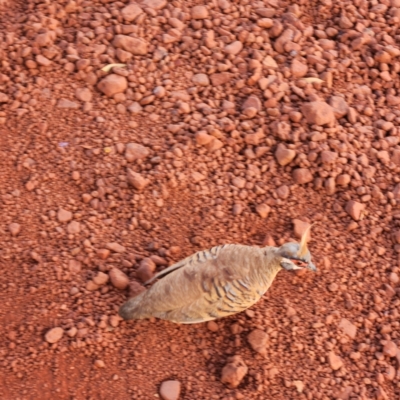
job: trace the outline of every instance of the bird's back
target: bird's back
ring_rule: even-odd
[[[178,323],[193,323],[211,320],[233,314],[245,310],[259,300],[271,284],[279,268],[274,260],[275,248],[259,248],[234,244],[218,246],[208,250],[201,251],[187,258],[168,268],[171,272],[159,280],[148,290],[126,302],[120,309],[120,315],[125,319],[139,319],[155,317],[172,321]],[[162,271],[160,277],[166,272]]]

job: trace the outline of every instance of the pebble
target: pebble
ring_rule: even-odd
[[[123,272],[117,268],[112,268],[109,272],[109,277],[112,285],[116,288],[122,290],[126,289],[129,285],[129,279],[127,275]]]
[[[288,165],[292,162],[296,155],[296,151],[291,149],[287,149],[283,144],[279,144],[275,152],[275,156],[277,161],[279,165],[284,166]]]
[[[207,74],[197,74],[193,76],[192,81],[195,85],[202,86],[207,86],[210,84],[210,80]]]
[[[352,339],[355,339],[357,332],[357,327],[348,320],[344,318],[342,318],[339,324],[339,327],[343,332],[345,334]]]
[[[366,208],[365,204],[363,204],[353,200],[350,200],[346,203],[345,210],[355,221],[359,221],[362,217],[365,209]]]
[[[75,95],[77,99],[83,102],[91,102],[93,97],[93,95],[90,89],[86,88],[80,88],[76,89]]]
[[[394,342],[389,340],[390,341],[386,341],[383,348],[383,354],[386,356],[391,357],[391,358],[396,356],[398,351],[398,347],[397,346]]]
[[[192,7],[191,12],[191,17],[196,20],[202,20],[208,18],[209,14],[207,9],[205,6],[200,5]]]
[[[331,369],[335,371],[339,369],[343,366],[343,362],[341,358],[333,352],[330,352],[328,355],[328,361],[331,368]]]
[[[224,49],[225,53],[233,55],[238,55],[236,54],[240,53],[243,48],[243,44],[239,41],[234,41],[234,42],[226,46],[225,47]]]
[[[260,204],[256,206],[256,211],[260,217],[264,219],[267,218],[267,217],[271,210],[270,206],[269,206],[266,204]]]
[[[130,4],[122,9],[121,11],[121,15],[123,19],[127,22],[131,22],[135,20],[139,15],[143,13],[143,12],[142,8],[138,5],[133,3],[134,4]]]
[[[10,224],[9,224],[8,228],[12,236],[16,236],[20,233],[21,229],[21,225],[17,223],[12,223]]]
[[[64,333],[64,330],[60,327],[56,327],[51,329],[45,334],[45,339],[48,343],[53,344],[58,342],[62,337]]]
[[[227,386],[232,389],[236,388],[241,382],[248,371],[248,368],[241,356],[236,355],[227,359],[227,363],[222,370],[221,377],[221,382]]]
[[[100,271],[99,271],[95,277],[94,276],[93,281],[96,285],[101,286],[107,283],[109,279],[109,275],[106,274]]]
[[[107,243],[106,246],[107,249],[117,253],[124,253],[126,250],[126,248],[118,243],[116,242],[109,242],[111,243]]]
[[[147,158],[150,154],[150,153],[149,149],[145,146],[135,143],[129,143],[126,145],[125,152],[125,159],[129,162],[133,162],[137,160],[141,160]]]
[[[310,225],[309,223],[298,219],[295,219],[292,221],[294,230],[294,234],[296,238],[301,238],[303,234]],[[311,233],[309,231],[308,236],[308,241],[310,238]]]
[[[77,221],[71,221],[67,226],[67,230],[69,234],[76,234],[80,233],[80,223]]]
[[[266,348],[268,340],[268,335],[263,331],[258,329],[254,329],[248,336],[247,339],[249,343],[253,350],[262,355],[266,355]]]
[[[119,34],[114,37],[114,39],[112,43],[114,47],[121,49],[130,53],[133,55],[146,55],[148,51],[148,46],[146,41],[140,38],[133,37]],[[114,76],[119,76],[118,74]],[[126,85],[126,78],[125,81]]]
[[[181,389],[181,384],[179,381],[175,380],[169,380],[161,383],[160,388],[160,395],[163,400],[178,400],[180,395]]]
[[[69,222],[72,218],[72,214],[71,212],[64,209],[60,208],[57,213],[57,217],[58,221],[62,223]]]
[[[301,109],[302,113],[306,120],[309,124],[322,126],[323,125],[330,125],[335,122],[335,116],[333,108],[328,104],[324,102],[320,101],[313,101],[315,102],[306,103],[302,105]]]
[[[99,91],[106,95],[106,96],[111,97],[126,90],[128,86],[128,83],[125,77],[118,75],[114,74],[110,74],[104,78],[98,83],[97,87]]]
[[[140,174],[128,168],[127,173],[127,179],[128,183],[136,189],[136,190],[141,191],[149,184],[149,181]]]
[[[102,360],[95,360],[94,365],[97,368],[105,368],[105,362]]]
[[[212,332],[217,332],[219,328],[218,324],[214,321],[208,321],[207,324],[207,329],[211,331]]]
[[[293,181],[297,184],[301,185],[309,183],[313,181],[313,176],[310,170],[306,168],[298,168],[293,170],[292,175]]]

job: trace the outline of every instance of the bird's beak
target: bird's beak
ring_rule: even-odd
[[[311,262],[310,262],[307,267],[309,269],[314,272],[318,271],[317,270],[316,266]]]

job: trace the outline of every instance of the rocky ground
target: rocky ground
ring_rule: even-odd
[[[0,315],[0,390],[2,400],[73,399],[278,399],[400,399],[400,295],[398,255],[400,251],[400,128],[400,77],[400,0],[305,1],[243,0],[182,1],[146,0],[139,2],[100,0],[2,0],[0,7],[0,266],[1,270]],[[123,322],[116,313],[120,305],[156,272],[198,250],[224,243],[279,245],[300,235],[311,221],[316,223],[309,246],[319,272],[281,273],[263,299],[247,312],[211,323],[181,326],[161,321]]]

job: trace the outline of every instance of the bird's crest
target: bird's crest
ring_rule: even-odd
[[[310,228],[315,224],[312,224],[308,226],[304,232],[301,238],[299,250],[298,255],[300,257],[304,257],[306,254],[308,250],[307,247],[307,242],[309,238]]]

